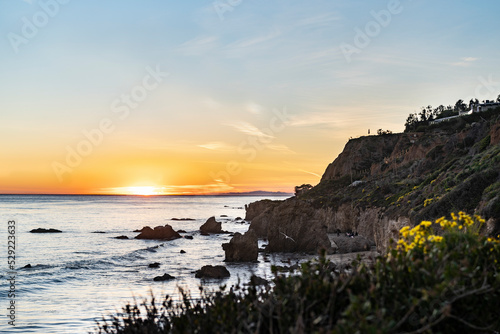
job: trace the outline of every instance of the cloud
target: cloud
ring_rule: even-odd
[[[223,151],[227,152],[232,151],[235,149],[233,146],[223,142],[208,142],[210,143],[201,144],[196,146],[210,150],[219,151]]]
[[[453,63],[452,62],[452,66],[457,66],[464,67],[468,66],[472,63],[478,60],[480,58],[470,57],[463,57],[465,58],[461,58],[461,61]]]
[[[246,106],[246,110],[250,112],[250,113],[257,114],[261,114],[264,108],[260,105],[256,103],[252,102],[248,102]]]
[[[269,144],[265,146],[269,149],[282,153],[297,154],[287,146],[283,144]]]
[[[299,169],[299,171],[309,174],[313,175],[317,177],[321,178],[322,176],[316,173],[302,169]]]
[[[313,26],[317,27],[322,26],[329,26],[332,22],[341,20],[341,18],[338,13],[325,13],[315,16],[313,16],[298,20],[296,24],[298,26]]]
[[[193,56],[198,55],[203,55],[216,47],[218,39],[216,36],[200,36],[188,41],[187,41],[180,45],[179,50],[181,50],[184,54]]]
[[[241,121],[241,122],[228,123],[224,125],[226,125],[232,127],[238,131],[248,135],[253,136],[264,138],[275,138],[274,136],[267,134],[266,134],[259,129],[253,125],[249,123]]]

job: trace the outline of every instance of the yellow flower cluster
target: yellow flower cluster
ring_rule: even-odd
[[[408,226],[403,227],[400,231],[400,240],[398,241],[396,249],[403,250],[407,252],[415,248],[422,248],[425,253],[427,250],[424,246],[429,243],[438,243],[443,241],[443,237],[433,234],[432,221],[422,221],[420,224],[412,228]],[[449,232],[467,230],[474,226],[478,228],[485,223],[484,219],[477,215],[472,217],[463,212],[459,212],[458,216],[454,213],[451,214],[451,220],[449,220],[444,217],[438,219],[433,223],[440,226],[442,230]],[[500,242],[497,240],[489,237],[488,242]]]

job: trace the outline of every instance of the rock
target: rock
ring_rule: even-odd
[[[151,263],[147,266],[150,268],[158,268],[160,267],[160,263],[156,262],[155,263]]]
[[[168,225],[162,226],[158,226],[153,229],[149,227],[144,227],[139,235],[134,238],[138,239],[159,240],[171,240],[181,238],[180,234],[173,230],[171,226],[167,224]]]
[[[186,239],[192,240],[193,238],[193,236],[189,235],[184,236],[185,240]]]
[[[196,271],[195,277],[198,278],[211,278],[220,279],[230,277],[230,274],[226,267],[218,265],[219,266],[205,265],[207,266],[203,266],[200,270]]]
[[[336,245],[338,247],[336,252],[340,254],[369,251],[373,250],[376,246],[374,242],[362,236],[347,237],[344,233],[339,236],[335,235],[330,235],[330,238]]]
[[[203,233],[207,234],[212,234],[225,233],[222,229],[222,223],[216,221],[215,217],[211,217],[199,228],[203,236],[204,235]]]
[[[107,232],[101,231],[94,231],[90,233],[102,234],[105,234]]]
[[[235,233],[234,237],[227,243],[222,244],[222,248],[224,249],[225,253],[225,262],[250,262],[257,261],[259,249],[258,248],[258,240],[255,232],[250,230],[243,235],[240,233]]]
[[[258,276],[254,275],[252,275],[250,279],[250,281],[248,285],[258,286],[263,285],[268,285],[269,283],[269,281]]]
[[[128,236],[122,235],[120,236],[115,237],[113,238],[123,240],[127,240],[129,239]]]
[[[62,233],[62,231],[60,230],[55,229],[51,228],[47,229],[43,228],[36,228],[38,229],[33,229],[29,232],[34,233]]]
[[[236,217],[235,220],[238,221],[243,219],[240,217]]]
[[[162,276],[160,276],[154,277],[153,281],[165,281],[174,279],[176,278],[166,273]]]
[[[271,252],[295,252],[316,253],[322,249],[332,252],[332,246],[327,234],[327,226],[321,218],[316,216],[316,209],[307,202],[303,200],[294,197],[281,202],[277,205],[266,209],[259,215],[252,220],[249,230],[254,230],[259,237],[267,237],[268,241],[266,251]]]
[[[229,216],[226,215],[220,215],[221,218],[225,218]]]
[[[196,219],[188,218],[171,218],[172,221],[193,221]]]
[[[146,229],[152,229],[148,226],[147,226],[143,227],[144,228],[134,230],[133,232],[138,232],[138,233],[142,232]]]
[[[183,250],[182,251],[181,249],[180,254],[185,254],[187,252]]]
[[[199,233],[203,236],[210,236],[210,233],[204,232]]]
[[[25,265],[24,267],[21,268],[26,269],[32,268],[32,265],[30,264]]]
[[[245,220],[251,220],[253,219],[264,212],[271,210],[275,207],[282,203],[284,201],[263,200],[261,200],[256,202],[250,203],[251,204],[245,206],[246,212]]]
[[[188,233],[184,230],[178,230],[177,233]]]

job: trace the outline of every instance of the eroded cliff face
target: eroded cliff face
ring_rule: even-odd
[[[488,233],[499,233],[500,205],[500,119],[499,112],[464,118],[431,127],[422,132],[363,137],[349,141],[340,155],[327,168],[319,184],[307,192],[279,203],[273,202],[258,202],[250,212],[252,222],[250,227],[260,236],[269,238],[268,250],[276,252],[295,251],[314,252],[321,248],[329,249],[330,244],[326,237],[326,233],[352,231],[374,241],[379,251],[384,252],[392,241],[398,239],[402,226],[418,224],[422,219],[433,220],[452,212],[465,211],[471,214],[482,214],[488,221]]]

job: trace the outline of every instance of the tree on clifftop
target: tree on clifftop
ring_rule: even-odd
[[[310,190],[310,189],[314,187],[310,184],[303,184],[300,186],[295,186],[295,196],[299,196],[304,193]]]

